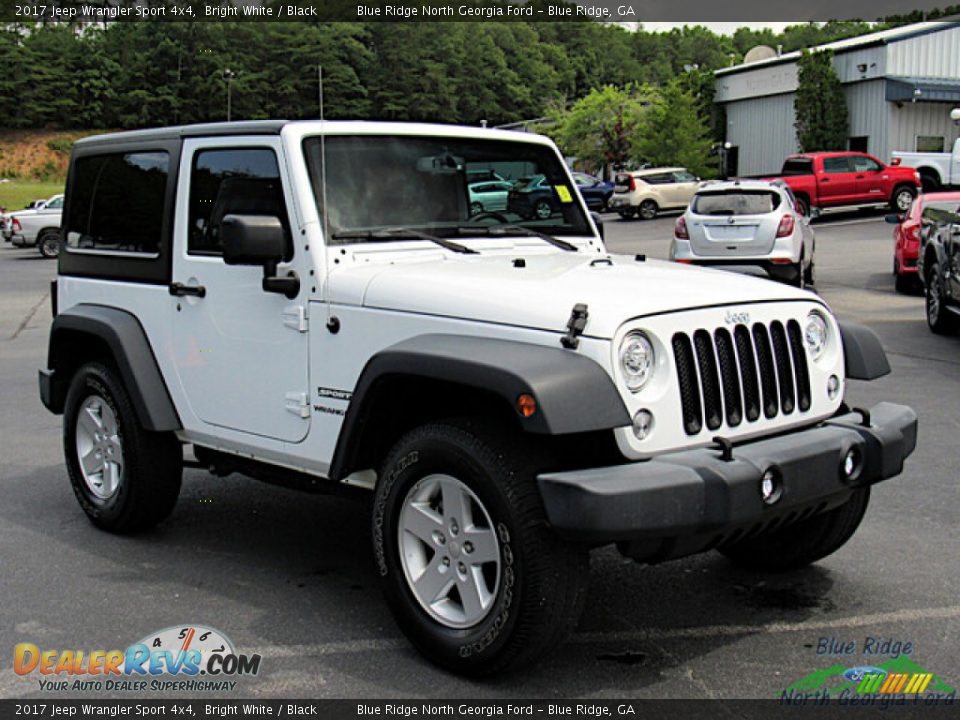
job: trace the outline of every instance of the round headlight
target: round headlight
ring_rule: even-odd
[[[653,375],[655,363],[654,346],[642,332],[631,332],[623,340],[620,347],[620,364],[628,388],[635,392],[640,390],[649,380]]]
[[[828,333],[828,327],[826,321],[821,314],[812,311],[807,318],[806,325],[804,331],[804,340],[811,357],[815,360],[819,359],[823,354],[826,348]]]

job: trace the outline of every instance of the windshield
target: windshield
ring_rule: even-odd
[[[774,211],[780,204],[780,196],[777,192],[765,191],[748,191],[739,190],[733,191],[702,193],[695,196],[691,212],[702,215],[753,215],[766,214]]]
[[[492,235],[490,229],[505,226],[497,235],[525,235],[524,226],[545,233],[580,236],[592,236],[592,229],[581,208],[563,163],[551,147],[528,142],[462,138],[360,135],[356,136],[327,136],[325,141],[326,189],[331,244],[364,241],[410,240],[410,235],[386,235],[382,231],[400,228],[414,229],[444,237],[469,235],[475,229],[478,236]],[[319,136],[304,140],[304,149],[317,206],[323,215],[322,144]],[[478,178],[497,181],[497,188],[478,187]]]

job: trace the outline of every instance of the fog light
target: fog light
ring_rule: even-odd
[[[834,400],[840,392],[840,379],[835,375],[831,375],[828,380],[827,387],[827,392],[829,400]]]
[[[859,473],[861,462],[861,458],[859,449],[855,447],[847,451],[843,459],[842,468],[843,477],[847,480],[851,480]]]
[[[761,497],[764,504],[771,505],[777,502],[780,498],[782,494],[782,488],[778,473],[772,469],[768,469],[762,476],[760,487]]]
[[[645,440],[650,434],[653,428],[654,418],[651,412],[641,408],[633,417],[633,432],[638,440]]]

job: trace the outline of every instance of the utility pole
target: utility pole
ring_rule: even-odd
[[[227,121],[230,122],[232,113],[232,82],[236,77],[236,73],[228,68],[223,70],[222,75],[227,84]]]

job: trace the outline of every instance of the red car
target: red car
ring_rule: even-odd
[[[894,211],[904,213],[908,211],[913,200],[919,193],[921,186],[920,175],[912,168],[887,165],[870,155],[859,152],[814,152],[788,156],[784,161],[780,176],[765,180],[780,179],[790,187],[796,197],[798,210],[808,216],[812,208],[851,206],[888,203]]]
[[[917,267],[920,245],[921,221],[924,210],[930,208],[956,212],[960,206],[960,191],[931,193],[921,195],[915,200],[907,213],[886,216],[886,222],[896,225],[893,232],[894,242],[894,251],[893,270],[895,278],[895,287],[898,292],[907,292],[918,287]]]

